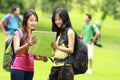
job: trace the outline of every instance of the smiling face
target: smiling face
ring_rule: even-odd
[[[61,28],[63,24],[63,20],[60,18],[59,14],[56,14],[55,17],[55,23],[57,26],[57,27]]]
[[[27,24],[27,28],[32,29],[30,30],[34,30],[37,24],[37,20],[36,16],[32,15],[28,18]]]

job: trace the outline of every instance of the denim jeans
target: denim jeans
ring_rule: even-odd
[[[11,69],[10,73],[11,75],[11,80],[32,80],[33,78],[34,72],[30,71],[32,72],[28,71],[21,70],[15,69]]]

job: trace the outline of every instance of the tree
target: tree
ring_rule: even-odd
[[[18,6],[20,9],[22,14],[23,13],[25,13],[23,12],[27,9],[35,9],[36,7],[37,1],[40,1],[38,0],[30,0],[32,1],[28,0],[0,0],[0,11],[4,13],[10,13],[12,8],[16,6]],[[33,3],[34,3],[34,4],[33,5]]]
[[[49,13],[54,12],[52,11],[59,7],[62,8],[64,8],[68,10],[71,10],[72,6],[71,2],[73,1],[71,0],[42,0],[41,3],[41,10],[45,12],[51,12]]]
[[[6,13],[12,12],[11,11],[11,9],[16,6],[20,7],[22,14],[25,8],[23,4],[24,2],[21,0],[1,0],[0,4],[1,12]]]
[[[97,0],[95,5],[95,2],[93,5],[92,0],[76,0],[76,4],[79,6],[78,9],[79,7],[81,12],[90,11],[88,12],[93,11],[97,11],[97,3],[99,3],[99,1]]]
[[[102,13],[103,11],[102,20],[104,20],[108,14],[109,15],[110,15],[114,17],[114,19],[120,19],[120,0],[103,0],[102,6],[101,9]]]

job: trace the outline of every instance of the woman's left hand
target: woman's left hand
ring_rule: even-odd
[[[47,62],[48,61],[47,57],[41,56],[40,55],[38,56],[39,55],[35,56],[34,57],[35,60],[40,60],[44,62]]]
[[[48,61],[47,57],[42,56],[42,60],[43,62],[47,62]]]

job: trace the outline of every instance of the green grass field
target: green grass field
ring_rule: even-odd
[[[103,48],[99,48],[95,46],[94,49],[94,59],[93,57],[94,62],[93,67],[93,73],[92,75],[84,74],[80,75],[76,75],[74,80],[120,80],[120,37],[119,33],[120,29],[120,22],[118,21],[112,20],[111,18],[107,18],[102,24],[103,24],[101,32],[102,32],[102,39],[101,39],[103,46]],[[46,63],[41,62],[43,61],[35,61],[35,69],[34,80],[47,80],[47,79],[49,75],[51,66],[52,66],[52,62],[50,60]],[[4,35],[0,28],[0,30],[0,63],[1,67],[0,68],[0,80],[10,80],[10,76],[9,72],[5,72],[2,68],[2,60],[4,48]],[[70,13],[70,17],[75,30],[76,30],[78,34],[80,34],[83,23],[84,16],[82,13],[81,15],[76,11],[75,13],[74,11]],[[49,17],[44,14],[44,15],[40,12],[38,12],[39,18],[39,22],[37,26],[37,30],[51,30],[51,21]],[[95,18],[97,18],[96,16],[95,14]]]

